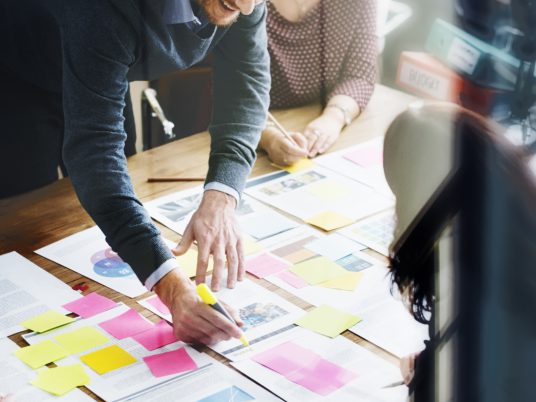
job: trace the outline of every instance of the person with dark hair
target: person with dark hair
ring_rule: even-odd
[[[377,67],[376,0],[273,0],[268,3],[267,27],[268,35],[268,48],[271,58],[272,86],[270,96],[270,107],[275,109],[296,107],[319,101],[323,109],[321,115],[308,123],[303,133],[290,133],[298,146],[291,143],[270,121],[263,132],[260,144],[274,163],[281,165],[290,165],[304,157],[313,157],[326,151],[336,142],[344,127],[361,114],[368,104],[374,89]]]

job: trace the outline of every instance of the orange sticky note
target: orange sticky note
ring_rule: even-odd
[[[305,220],[305,222],[322,229],[326,231],[330,231],[338,229],[351,224],[355,221],[348,217],[333,211],[326,211],[311,217]]]

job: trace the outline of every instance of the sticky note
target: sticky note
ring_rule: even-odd
[[[36,332],[41,333],[45,332],[52,329],[71,323],[74,319],[55,311],[48,311],[32,318],[21,323],[21,326]]]
[[[351,291],[355,291],[361,281],[363,276],[363,272],[349,272],[342,276],[336,278],[319,284],[318,286],[340,290]]]
[[[144,318],[135,310],[131,308],[126,312],[118,316],[106,321],[100,323],[99,326],[111,335],[120,340],[134,335],[147,330],[153,327],[152,323]]]
[[[250,273],[258,278],[264,278],[268,276],[282,271],[287,269],[289,265],[286,261],[281,260],[269,253],[264,253],[257,256],[250,258],[246,261],[246,270]]]
[[[305,222],[322,229],[326,231],[330,231],[338,229],[351,224],[355,221],[354,220],[346,216],[333,211],[325,211],[314,216],[307,218]]]
[[[143,359],[155,377],[161,377],[181,373],[183,372],[197,369],[197,365],[189,355],[184,347],[180,349],[144,357]]]
[[[61,346],[49,340],[18,349],[14,353],[18,358],[32,368],[36,369],[45,365],[61,359],[67,356],[68,352]]]
[[[344,186],[336,181],[328,179],[329,180],[322,180],[307,186],[306,191],[309,193],[322,200],[322,201],[331,202],[343,199],[349,196],[351,192],[349,188]]]
[[[300,289],[305,287],[308,286],[308,283],[304,281],[304,280],[292,272],[286,270],[273,275],[276,277],[280,279],[293,287],[297,289]]]
[[[243,243],[242,241],[244,252],[244,254],[247,256],[251,255],[256,254],[264,250],[264,247],[251,238],[249,235],[245,235],[242,237]]]
[[[335,233],[314,240],[306,244],[305,247],[309,250],[314,252],[319,255],[324,256],[334,261],[338,260],[355,252],[365,249],[366,247],[339,234]]]
[[[290,271],[297,275],[311,285],[316,285],[346,274],[348,271],[338,265],[334,262],[325,257],[321,256],[299,263],[290,268]]]
[[[373,166],[379,165],[383,165],[383,150],[381,145],[375,145],[373,146],[363,147],[345,154],[342,156],[346,159],[354,163],[366,168]]]
[[[78,386],[83,386],[89,384],[90,378],[85,371],[82,365],[78,364],[72,364],[74,365],[59,366],[54,368],[41,370],[38,373],[37,377],[31,381],[31,384],[51,394],[58,396],[62,396]]]
[[[336,337],[349,328],[352,327],[362,320],[359,317],[345,312],[327,305],[321,305],[307,313],[307,314],[296,321],[296,324],[302,327],[332,338]]]
[[[58,335],[53,338],[71,354],[77,354],[103,345],[111,341],[108,337],[98,330],[92,327],[83,327],[72,331]]]
[[[82,356],[81,355],[80,360],[92,369],[92,370],[101,375],[106,373],[134,363],[137,361],[133,356],[117,345],[113,345]]]
[[[347,384],[357,378],[356,374],[336,364],[331,362],[310,350],[291,342],[285,342],[255,356],[252,359],[258,363],[284,376],[289,380],[306,388],[320,395],[326,396]]]
[[[171,313],[169,309],[161,300],[157,295],[153,296],[145,301],[152,306],[163,315],[170,315]]]
[[[269,211],[264,211],[262,212],[258,212],[241,221],[242,230],[257,240],[261,240],[289,230],[296,227],[297,223],[279,214]]]
[[[196,276],[198,255],[198,251],[194,249],[190,249],[183,255],[176,257],[179,263],[181,269],[187,276],[191,278]],[[213,260],[210,256],[207,271],[207,272],[211,272],[213,268]]]
[[[164,320],[162,320],[152,328],[148,330],[133,336],[133,339],[150,351],[154,350],[178,341],[175,336],[173,332],[173,327]]]
[[[69,303],[63,305],[64,308],[84,318],[88,318],[103,312],[111,309],[117,306],[117,303],[97,293],[93,292],[79,299]]]
[[[275,164],[271,165],[279,169],[284,170],[290,173],[296,173],[309,168],[315,165],[313,161],[311,159],[303,158],[292,165],[290,166],[282,166]]]

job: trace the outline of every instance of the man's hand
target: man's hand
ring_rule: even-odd
[[[227,287],[234,288],[237,279],[241,282],[245,275],[244,252],[238,224],[235,213],[236,201],[233,197],[221,192],[213,190],[208,190],[204,194],[201,204],[192,217],[178,246],[172,251],[176,255],[182,255],[186,253],[193,242],[197,241],[198,254],[196,283],[205,282],[207,268],[210,254],[213,256],[214,264],[211,284],[212,290],[216,291],[220,289],[222,279],[225,275],[225,267],[227,262]]]
[[[203,302],[197,294],[194,284],[179,269],[175,269],[162,278],[156,285],[154,290],[171,311],[175,336],[180,340],[187,343],[200,343],[208,345],[232,338],[240,338],[241,334],[239,327],[244,325],[235,310],[226,305],[226,309],[238,325],[231,322],[224,316]]]

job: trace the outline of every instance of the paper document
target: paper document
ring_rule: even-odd
[[[335,213],[346,219],[345,224],[379,212],[392,206],[394,202],[392,197],[387,197],[375,191],[370,187],[348,178],[331,170],[321,167],[315,167],[298,173],[283,175],[267,175],[264,182],[261,178],[255,180],[245,190],[247,194],[259,200],[305,221],[314,221],[317,226],[324,227],[330,222],[323,222],[322,219],[328,212]]]
[[[405,386],[393,388],[381,388],[385,385],[402,380],[398,367],[387,362],[372,353],[343,337],[332,339],[303,330],[294,333],[295,337],[290,343],[286,341],[259,351],[251,359],[230,363],[236,368],[249,377],[267,388],[286,401],[292,402],[313,401],[335,401],[400,402],[407,400],[408,392]],[[277,359],[278,346],[286,348],[287,359]],[[313,359],[319,364],[305,364]],[[271,350],[273,359],[265,353]],[[301,359],[292,359],[299,355]],[[261,360],[262,364],[255,360]]]
[[[81,297],[79,293],[73,290],[66,284],[15,252],[0,255],[0,337],[5,337],[24,330],[20,323],[41,313],[51,310],[56,310],[63,313],[69,313],[60,306],[66,303],[76,300]]]
[[[202,368],[211,364],[207,355],[202,354],[180,342],[176,342],[150,352],[132,338],[116,340],[108,335],[98,324],[119,316],[129,311],[128,307],[120,303],[117,307],[87,319],[80,319],[69,325],[43,334],[32,333],[23,336],[28,343],[34,344],[55,338],[82,328],[91,327],[110,339],[110,342],[68,357],[57,362],[57,365],[82,364],[92,381],[86,387],[106,401],[116,401],[135,397],[140,394],[155,389],[161,385],[184,376],[192,375],[192,371],[158,378],[153,375],[143,359],[148,356],[179,349],[185,347],[188,351],[189,356],[193,359],[198,367]],[[85,359],[89,365],[84,363],[80,357],[89,355],[90,359]],[[99,354],[92,354],[103,350],[106,351]],[[105,373],[100,376],[96,371]],[[105,349],[115,347],[109,351]]]
[[[61,240],[35,251],[36,253],[120,293],[132,298],[139,296],[147,291],[135,274],[131,267],[120,258],[106,243],[104,234],[96,226],[65,238]]]
[[[29,384],[33,380],[37,377],[37,372],[29,367],[18,359],[14,354],[19,348],[15,343],[8,339],[0,339],[0,366],[3,370],[0,370],[0,393],[5,394],[12,395],[14,402],[20,401],[43,402],[55,401],[68,402],[77,402],[92,401],[94,400],[81,391],[76,389],[61,397],[56,397]],[[42,370],[49,370],[46,367]]]

